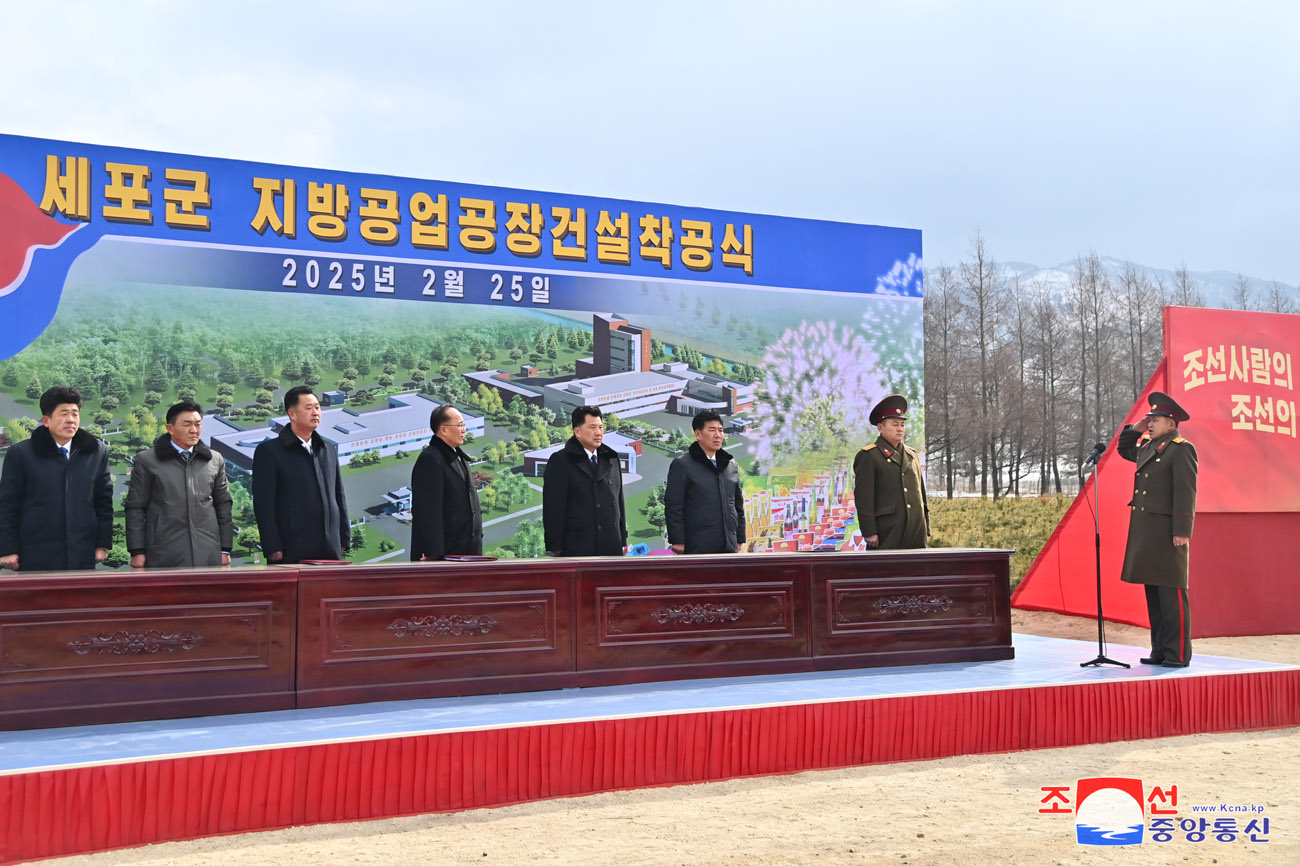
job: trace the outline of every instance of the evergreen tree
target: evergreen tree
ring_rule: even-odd
[[[168,380],[162,367],[157,364],[152,364],[149,369],[144,382],[145,388],[150,391],[163,392],[168,391]]]

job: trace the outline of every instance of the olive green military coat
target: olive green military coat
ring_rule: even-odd
[[[1195,512],[1198,462],[1195,448],[1175,430],[1157,439],[1147,439],[1127,425],[1119,436],[1117,450],[1121,457],[1136,463],[1133,495],[1130,504],[1130,523],[1121,580],[1126,582],[1159,586],[1188,588],[1189,545],[1174,547],[1173,536],[1191,537]]]
[[[928,503],[920,462],[915,451],[905,446],[898,450],[880,436],[875,443],[861,449],[854,461],[854,492],[858,524],[863,538],[878,535],[880,549],[924,548],[929,534]]]

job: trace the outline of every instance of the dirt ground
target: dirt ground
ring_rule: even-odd
[[[865,767],[608,794],[457,813],[311,827],[206,839],[46,861],[61,864],[314,864],[574,864],[578,866],[778,866],[786,864],[892,864],[972,864],[1300,864],[1300,728],[1260,732],[1196,736]],[[1269,841],[1186,841],[1180,832],[1169,842],[1109,848],[1076,844],[1072,816],[1038,814],[1043,785],[1071,785],[1079,778],[1109,775],[1137,777],[1151,784],[1178,784],[1181,817],[1189,817],[1188,805],[1255,805],[1270,819]],[[1300,635],[1197,640],[1195,653],[1300,664]],[[1095,641],[1092,621],[1052,614],[1013,611],[1013,628],[1018,632]],[[1108,642],[1146,647],[1146,629],[1110,624]]]

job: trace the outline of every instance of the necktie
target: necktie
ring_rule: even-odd
[[[187,451],[178,452],[179,457],[183,464],[188,464],[190,461],[192,456],[191,452]]]
[[[591,464],[594,468],[598,468],[598,463],[597,456],[593,453],[590,457]]]
[[[65,446],[59,446],[59,450],[65,460],[70,460],[70,454],[68,448]]]

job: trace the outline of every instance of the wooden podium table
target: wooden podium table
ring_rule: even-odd
[[[1012,658],[1008,572],[1010,550],[935,549],[918,551],[523,560],[489,562],[265,567],[158,572],[47,574],[0,578],[0,728],[24,728],[666,680]]]

